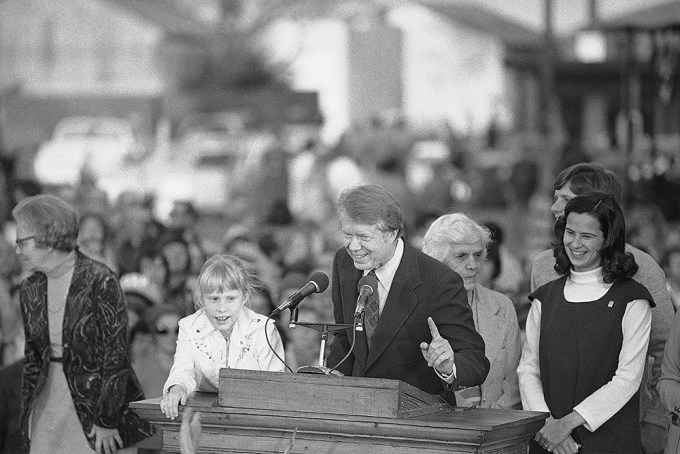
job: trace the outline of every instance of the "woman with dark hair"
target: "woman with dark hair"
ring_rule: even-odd
[[[518,371],[523,409],[550,412],[550,416],[530,446],[530,453],[576,453],[582,445],[584,452],[640,453],[639,406],[639,389],[643,374],[651,326],[651,308],[655,304],[647,289],[632,279],[638,267],[632,254],[625,252],[625,222],[620,207],[612,196],[598,192],[590,192],[573,198],[566,204],[564,216],[557,220],[554,229],[553,253],[556,260],[555,270],[561,277],[540,287],[528,297],[533,301],[526,324],[526,339]]]
[[[22,381],[21,428],[23,453],[68,453],[115,452],[120,448],[136,449],[133,445],[152,434],[152,426],[132,411],[126,404],[144,397],[129,361],[127,347],[127,315],[124,297],[115,274],[106,266],[89,258],[77,250],[78,218],[76,211],[64,201],[54,196],[39,195],[19,201],[12,214],[17,223],[16,253],[27,269],[34,272],[21,283],[20,298],[26,341]]]

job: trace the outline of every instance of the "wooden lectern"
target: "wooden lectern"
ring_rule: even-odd
[[[441,399],[398,380],[221,369],[219,394],[194,393],[186,405],[201,413],[202,428],[201,452],[218,453],[284,453],[331,454],[342,453],[389,454],[490,453],[525,454],[530,440],[542,426],[548,414],[537,412],[451,407]],[[179,420],[171,421],[161,413],[157,398],[129,404],[133,410],[156,425],[162,434],[162,449],[166,452],[179,453]]]

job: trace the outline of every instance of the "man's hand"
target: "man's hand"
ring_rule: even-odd
[[[429,366],[434,367],[437,372],[444,376],[448,376],[453,373],[454,359],[454,352],[450,344],[446,339],[442,338],[432,318],[428,317],[427,321],[429,326],[432,338],[431,343],[421,342],[420,347],[423,355]]]
[[[186,391],[182,385],[173,385],[169,390],[168,394],[162,397],[160,403],[160,408],[167,418],[174,420],[179,414],[179,410],[178,408],[179,404],[185,405],[188,395]]]
[[[95,438],[95,450],[97,454],[112,454],[116,452],[118,448],[123,448],[123,442],[121,437],[117,428],[104,428],[93,424],[92,428],[88,436],[91,438]]]
[[[190,408],[186,408],[183,413],[179,436],[180,454],[197,454],[199,448],[202,429],[200,419],[200,412],[195,412]]]
[[[642,422],[640,427],[641,433],[641,441],[642,449],[644,454],[662,454],[666,445],[668,435],[666,430],[661,426],[654,424]]]

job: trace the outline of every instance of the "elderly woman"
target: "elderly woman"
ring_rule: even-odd
[[[486,379],[481,386],[470,387],[456,392],[456,402],[458,406],[475,406],[506,409],[520,408],[520,395],[516,370],[520,360],[521,344],[518,321],[514,307],[510,299],[502,294],[484,287],[477,281],[483,263],[486,259],[486,249],[491,241],[491,232],[486,228],[481,226],[463,214],[455,213],[441,216],[433,222],[423,238],[423,252],[445,263],[462,277],[474,318],[475,327],[483,338],[486,346],[485,354],[491,365]]]
[[[119,448],[133,445],[153,433],[150,424],[135,414],[126,403],[144,398],[130,365],[127,354],[127,315],[124,298],[115,275],[106,266],[87,257],[77,250],[78,216],[72,207],[56,196],[38,195],[23,200],[11,211],[16,223],[16,253],[27,269],[34,272],[21,283],[20,296],[26,339],[22,386],[21,423],[23,452],[68,453],[115,452]]]

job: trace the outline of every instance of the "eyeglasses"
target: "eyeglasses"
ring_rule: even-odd
[[[15,242],[18,247],[23,248],[25,244],[25,242],[31,239],[35,238],[35,235],[25,237],[16,239]]]
[[[179,332],[179,326],[178,326],[173,329],[171,329],[165,326],[165,325],[160,324],[156,326],[156,333],[162,335],[170,334],[170,333],[174,334],[178,334]]]

